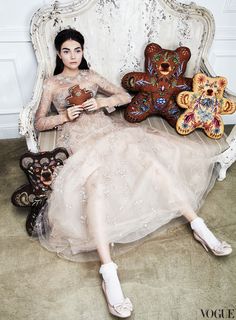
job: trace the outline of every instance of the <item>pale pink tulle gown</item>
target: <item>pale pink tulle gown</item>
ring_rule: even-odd
[[[77,261],[95,259],[98,255],[93,251],[99,242],[120,243],[130,243],[142,238],[168,223],[172,219],[181,216],[183,211],[198,210],[205,196],[215,182],[214,159],[201,144],[181,137],[162,132],[148,130],[143,127],[112,119],[100,110],[92,113],[82,113],[76,121],[66,123],[60,127],[59,136],[57,145],[67,148],[71,154],[64,167],[60,169],[53,185],[53,190],[44,213],[39,216],[37,224],[37,232],[43,231],[39,236],[41,242],[48,250],[57,252],[60,256]],[[129,103],[130,97],[124,90],[113,85],[93,71],[84,70],[75,78],[66,78],[59,75],[52,77],[45,82],[44,91],[36,117],[36,127],[41,130],[50,129],[61,123],[65,110],[65,98],[68,94],[68,88],[75,84],[92,91],[94,96],[100,91],[110,97],[100,99],[103,106],[110,107]],[[46,117],[51,101],[59,112],[58,116]]]

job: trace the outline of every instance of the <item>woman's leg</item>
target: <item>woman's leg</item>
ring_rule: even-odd
[[[183,214],[190,223],[190,225],[193,231],[195,239],[201,243],[208,252],[208,247],[215,255],[222,256],[227,255],[231,253],[232,249],[230,245],[217,239],[213,233],[209,230],[205,223],[203,219],[198,216],[192,209],[183,211]]]
[[[110,247],[108,243],[104,243],[101,241],[97,241],[97,249],[101,263],[104,264],[106,264],[112,262],[110,251]]]
[[[108,240],[106,236],[107,232],[107,226],[105,216],[105,200],[99,186],[93,182],[94,179],[87,182],[87,191],[89,195],[87,203],[87,211],[88,225],[90,233],[94,239],[101,262],[101,266],[99,272],[102,276],[104,283],[103,287],[109,304],[109,309],[111,313],[113,311],[110,308],[115,305],[122,305],[125,299],[122,290],[119,279],[117,273],[117,265],[112,261],[111,257],[110,248]],[[129,310],[124,309],[120,308],[121,314],[129,316],[132,310],[131,306]],[[120,315],[115,313],[118,317]]]
[[[198,216],[194,211],[190,209],[190,210],[183,211],[183,214],[186,219],[191,223],[192,221],[198,217]]]
[[[94,181],[96,178],[95,176],[87,181],[86,189],[88,196],[86,211],[87,211],[88,226],[90,234],[94,239],[100,259],[102,264],[110,263],[112,261],[111,257],[109,244],[108,240],[106,236],[106,223],[104,214],[105,208],[104,204],[105,202],[101,189]]]

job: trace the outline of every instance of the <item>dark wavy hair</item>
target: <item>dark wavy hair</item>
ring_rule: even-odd
[[[84,47],[84,38],[82,34],[76,30],[71,28],[69,28],[63,30],[59,32],[55,38],[54,43],[55,47],[58,52],[60,52],[63,43],[68,40],[73,40],[81,44],[82,51]],[[60,74],[63,70],[64,69],[64,65],[60,57],[57,54],[56,61],[56,66],[54,70],[54,75]],[[78,68],[79,69],[89,69],[86,59],[82,56],[82,60]]]

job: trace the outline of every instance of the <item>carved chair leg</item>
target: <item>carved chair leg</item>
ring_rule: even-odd
[[[230,141],[229,146],[229,148],[224,152],[218,156],[217,161],[220,164],[221,168],[219,172],[219,175],[218,180],[220,181],[224,180],[226,176],[226,172],[229,167],[236,161],[236,138],[234,138]]]
[[[226,172],[228,168],[229,167],[225,166],[221,163],[219,163],[221,167],[220,172],[219,170],[219,175],[217,179],[218,181],[222,181],[224,180],[226,176]]]

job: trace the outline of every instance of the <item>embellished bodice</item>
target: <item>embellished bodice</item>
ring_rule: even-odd
[[[114,106],[117,106],[129,103],[132,99],[123,88],[115,86],[93,70],[79,70],[78,74],[74,77],[67,77],[61,74],[46,79],[44,83],[43,92],[40,104],[35,117],[35,128],[39,131],[49,130],[67,123],[67,126],[75,122],[68,122],[66,111],[68,105],[65,99],[69,94],[69,88],[75,85],[79,85],[81,89],[85,89],[91,91],[93,96],[99,100],[99,104],[105,108],[110,112],[114,111]],[[51,104],[53,104],[59,115],[49,115]],[[102,109],[91,113],[87,113],[87,117],[96,113],[103,113]],[[103,97],[98,97],[96,93],[101,93]],[[83,118],[83,115],[80,115],[79,120]]]
[[[86,89],[92,92],[92,96],[96,98],[96,96],[99,86],[88,78],[90,78],[89,73],[84,70],[79,73],[76,77],[65,77],[61,75],[59,75],[55,76],[56,86],[54,89],[54,92],[52,98],[52,102],[58,112],[64,111],[68,104],[65,99],[69,94],[68,89],[73,86],[75,85],[79,85],[81,89]]]

